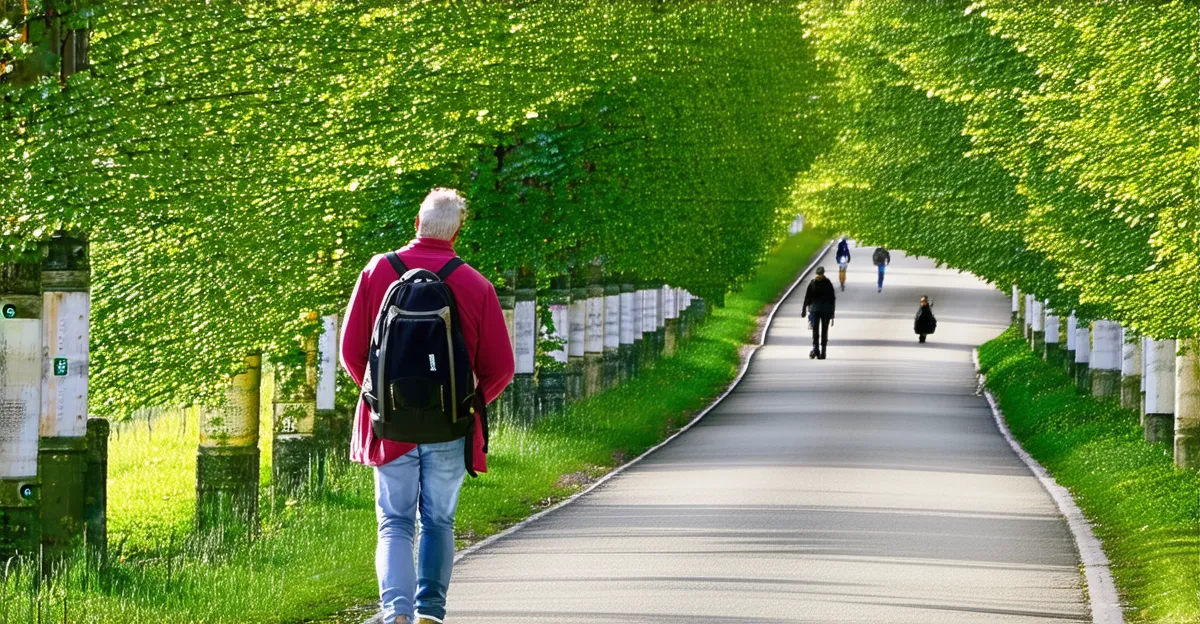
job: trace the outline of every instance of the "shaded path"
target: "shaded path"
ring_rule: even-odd
[[[809,360],[810,336],[800,313],[803,289],[783,304],[765,342],[738,388],[691,431],[585,497],[464,559],[457,567],[450,594],[450,620],[456,624],[543,623],[614,624],[860,622],[1088,622],[1073,539],[1052,501],[998,433],[985,400],[977,395],[970,349],[1000,333],[1009,320],[1008,298],[977,279],[894,253],[883,293],[876,293],[869,249],[857,249],[832,333],[828,361]],[[919,295],[931,295],[939,321],[938,333],[921,346],[911,330]],[[836,266],[828,256],[823,263],[836,280]]]

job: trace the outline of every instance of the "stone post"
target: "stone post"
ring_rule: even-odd
[[[1023,335],[1027,340],[1031,340],[1032,336],[1033,303],[1035,300],[1034,295],[1030,294],[1025,294],[1024,298],[1023,315]]]
[[[1035,353],[1042,354],[1045,347],[1045,320],[1043,310],[1043,305],[1041,300],[1035,298],[1031,299],[1032,313],[1030,343],[1032,349]]]
[[[663,352],[666,357],[673,356],[677,348],[678,336],[678,309],[677,290],[665,285],[661,288],[663,305],[663,330],[664,342]]]
[[[39,552],[41,537],[39,511],[40,483],[38,478],[39,424],[42,396],[42,324],[43,302],[40,267],[37,259],[32,258],[24,262],[0,263],[0,559],[17,554],[35,554]]]
[[[631,314],[630,331],[632,337],[631,360],[627,365],[629,377],[636,376],[641,369],[644,362],[647,348],[643,331],[644,319],[644,296],[642,291],[635,286],[630,295],[631,302],[630,309]]]
[[[1075,362],[1076,356],[1077,329],[1078,321],[1073,310],[1067,318],[1066,337],[1066,351],[1064,355],[1064,367],[1067,374],[1072,380],[1075,380],[1076,374],[1076,366]]]
[[[504,274],[504,287],[496,289],[498,298],[505,321],[510,347],[513,351],[515,363],[516,354],[515,321],[516,293],[516,272],[507,270]],[[512,398],[515,391],[511,383],[495,400],[489,407],[488,415],[497,421],[506,420],[511,420]]]
[[[257,525],[257,518],[260,452],[258,446],[260,404],[261,353],[253,352],[245,356],[242,371],[231,377],[227,386],[225,404],[218,408],[206,407],[201,410],[196,486],[197,490],[196,522],[201,531],[225,525],[234,520],[244,523],[253,530]]]
[[[594,396],[603,390],[605,311],[605,290],[602,280],[602,273],[600,264],[594,264],[588,267],[588,273],[585,310],[584,367],[584,396]]]
[[[350,418],[337,418],[336,411],[337,375],[339,363],[339,350],[338,315],[326,315],[321,318],[321,328],[317,343],[314,434],[316,445],[316,486],[319,490],[324,487],[328,466],[329,453],[344,453],[349,441],[350,419],[357,416],[356,412],[351,413]]]
[[[619,310],[620,320],[619,350],[621,362],[621,381],[628,381],[636,374],[637,352],[637,344],[641,337],[638,324],[640,320],[640,298],[632,283],[624,282],[620,284]]]
[[[535,421],[538,411],[537,386],[535,382],[536,348],[538,325],[536,306],[536,288],[535,277],[532,270],[525,268],[518,273],[516,285],[516,299],[514,311],[514,345],[515,373],[511,389],[511,406],[510,413],[514,421],[528,423]]]
[[[304,355],[304,364],[299,366],[289,366],[277,362],[273,368],[274,378],[272,401],[273,442],[272,447],[272,483],[284,497],[294,497],[310,486],[315,468],[314,426],[316,415],[317,356],[317,337],[315,333],[303,339],[301,347]],[[315,325],[318,319],[315,311],[308,314],[308,321]]]
[[[1044,317],[1044,359],[1052,366],[1062,366],[1063,350],[1061,347],[1060,338],[1061,329],[1060,326],[1060,317],[1050,308],[1046,306]]]
[[[1139,405],[1141,401],[1142,361],[1141,339],[1127,330],[1122,330],[1121,392],[1120,397],[1120,404],[1122,408],[1139,412]]]
[[[1173,439],[1175,399],[1176,365],[1176,345],[1174,340],[1149,340],[1143,353],[1146,360],[1145,379],[1145,398],[1144,405],[1145,415],[1143,419],[1146,440],[1155,443],[1171,444]]]
[[[1091,350],[1089,326],[1086,322],[1076,326],[1075,352],[1075,380],[1078,390],[1091,394],[1090,374]]]
[[[1182,348],[1176,360],[1174,443],[1174,458],[1177,466],[1184,469],[1200,469],[1200,339],[1192,338],[1182,341]]]
[[[656,335],[655,331],[656,327],[657,312],[656,308],[657,302],[656,290],[652,289],[641,289],[642,311],[641,331],[643,338],[641,366],[651,366],[657,357]]]
[[[620,353],[621,325],[622,318],[621,309],[621,285],[615,280],[610,278],[606,280],[604,288],[604,333],[603,356],[603,376],[605,388],[610,388],[622,383],[622,362]]]
[[[550,289],[546,298],[553,328],[542,328],[542,333],[552,340],[560,341],[561,346],[548,354],[554,364],[544,368],[538,372],[539,417],[559,413],[564,407],[567,394],[566,373],[569,359],[570,341],[570,279],[566,276],[559,276],[552,279]]]
[[[660,358],[664,356],[666,349],[666,308],[666,303],[665,288],[661,286],[652,290],[652,296],[655,297],[655,326],[656,358]]]
[[[1120,400],[1122,358],[1121,339],[1121,328],[1119,324],[1109,320],[1098,320],[1093,323],[1092,334],[1092,351],[1090,359],[1090,369],[1091,393],[1098,398],[1110,400]]]
[[[103,562],[106,555],[107,535],[106,507],[107,503],[107,458],[110,429],[109,422],[102,418],[88,418],[87,423],[87,459],[83,484],[83,513],[84,531],[87,547],[97,561]]]
[[[39,463],[41,495],[42,544],[47,555],[56,558],[67,553],[83,538],[84,476],[87,458],[88,376],[89,372],[90,266],[87,240],[57,233],[49,243],[42,267],[43,302]]]
[[[572,275],[568,313],[569,343],[566,376],[567,402],[573,402],[585,396],[585,383],[584,376],[587,330],[587,306],[588,292],[586,271],[577,269]]]

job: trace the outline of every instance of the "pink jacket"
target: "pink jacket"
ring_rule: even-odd
[[[467,264],[452,273],[447,282],[456,299],[465,345],[471,357],[472,368],[487,403],[491,403],[511,381],[514,373],[514,358],[505,320],[493,285],[476,270]],[[373,327],[387,289],[399,276],[381,253],[372,258],[359,277],[346,313],[340,349],[342,364],[357,384],[361,386],[367,364]],[[415,445],[376,438],[372,429],[367,406],[360,399],[352,433],[350,455],[351,460],[369,466],[382,466],[411,451]],[[451,242],[433,238],[418,238],[397,252],[407,267],[436,271],[456,255]],[[483,452],[483,433],[477,419],[473,428],[474,444],[473,468],[477,472],[486,472],[486,456]]]

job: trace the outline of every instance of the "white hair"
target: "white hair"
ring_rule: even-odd
[[[451,240],[458,231],[465,219],[467,210],[466,201],[456,190],[447,188],[435,188],[424,198],[419,211],[419,220],[417,236],[445,240]]]

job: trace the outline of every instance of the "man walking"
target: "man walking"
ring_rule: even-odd
[[[886,266],[890,264],[890,254],[886,248],[880,246],[873,252],[873,261],[878,270],[878,275],[877,292],[881,292],[884,280]]]
[[[847,237],[843,237],[838,244],[835,259],[839,266],[839,278],[841,290],[844,291],[847,274],[848,265],[851,259],[850,250]]]
[[[446,612],[446,598],[454,557],[454,520],[460,491],[468,466],[475,472],[486,472],[486,442],[478,414],[472,414],[471,445],[464,438],[435,444],[413,444],[383,439],[375,435],[368,406],[360,399],[354,424],[350,450],[351,460],[374,468],[378,536],[376,566],[383,615],[385,624],[422,624],[443,623]],[[471,266],[465,264],[450,272],[444,281],[455,299],[459,325],[477,383],[477,397],[488,403],[495,399],[513,378],[514,360],[504,317],[493,285]],[[373,257],[358,279],[347,311],[341,346],[341,361],[355,382],[362,386],[367,369],[375,321],[390,285],[401,277],[393,263],[383,254]],[[453,245],[466,216],[466,201],[453,189],[434,189],[423,201],[416,222],[416,238],[397,253],[403,267],[437,272],[456,257]],[[421,522],[416,566],[413,555],[416,514],[419,509]]]
[[[819,265],[815,271],[816,275],[808,286],[802,308],[802,317],[808,317],[813,337],[813,347],[809,357],[825,360],[828,340],[828,328],[832,324],[834,316],[836,299],[834,288],[831,281],[825,278],[825,269]]]

